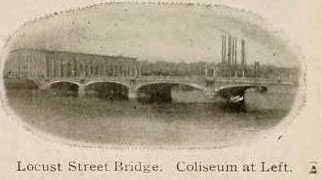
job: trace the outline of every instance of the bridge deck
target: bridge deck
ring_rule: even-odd
[[[130,80],[134,81],[138,81],[145,82],[143,81],[174,82],[203,82],[207,81],[211,82],[230,83],[263,84],[277,84],[292,85],[296,84],[296,80],[282,80],[278,79],[260,78],[252,78],[246,77],[248,78],[224,77],[213,77],[191,76],[140,76],[136,77],[122,76],[102,76],[100,77],[88,77],[84,78],[80,77],[68,77],[51,79],[45,80],[50,82],[59,81],[69,81],[84,82],[84,83],[92,81],[130,81]]]

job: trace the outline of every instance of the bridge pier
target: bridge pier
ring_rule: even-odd
[[[78,96],[80,97],[84,97],[86,93],[85,90],[85,86],[83,85],[79,85],[78,90]]]
[[[207,88],[204,90],[203,89],[204,96],[208,98],[209,99],[214,99],[215,95],[214,91],[211,90],[213,89]]]
[[[135,79],[131,79],[129,83],[130,87],[129,85],[128,99],[131,101],[137,101],[138,96],[137,94],[136,87],[137,83]]]
[[[42,90],[46,90],[50,89],[50,83],[43,82],[39,84],[39,89]]]
[[[131,101],[136,101],[137,99],[137,93],[133,91],[130,91],[128,94],[128,99]]]
[[[209,98],[213,99],[214,97],[215,82],[212,78],[212,80],[207,79],[209,80],[206,79],[205,83],[206,85],[204,90],[204,94]]]

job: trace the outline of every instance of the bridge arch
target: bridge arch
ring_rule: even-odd
[[[193,83],[177,82],[150,82],[146,83],[143,83],[136,86],[135,91],[139,91],[141,88],[152,85],[180,85],[191,87],[198,90],[202,90],[202,91],[206,90],[206,87]]]
[[[80,83],[72,81],[64,80],[62,81],[54,81],[49,83],[49,88],[51,88],[56,85],[59,84],[64,84],[62,83],[67,84],[73,85],[78,87],[76,88],[79,88],[80,84]]]
[[[173,102],[173,94],[172,90],[174,86],[178,86],[189,87],[189,89],[180,89],[183,90],[191,90],[196,89],[200,91],[204,91],[206,89],[205,88],[197,84],[192,83],[178,82],[151,82],[147,83],[143,83],[139,85],[135,88],[135,90],[138,96],[138,100],[139,102],[148,103],[169,103]]]
[[[265,86],[264,86],[253,84],[245,84],[241,85],[231,85],[223,86],[216,90],[215,93],[215,97],[219,97],[225,99],[227,107],[234,111],[241,112],[245,112],[246,110],[245,95],[246,91],[250,89],[254,89],[259,92],[262,93],[266,92],[269,89]]]
[[[63,95],[69,95],[76,96],[78,95],[79,87],[80,89],[80,84],[76,82],[70,81],[54,81],[49,83],[49,89],[54,90],[55,95],[57,93]]]
[[[109,100],[123,100],[128,99],[128,96],[130,89],[129,85],[121,82],[115,81],[93,81],[85,84],[85,90],[88,95],[94,96],[99,98],[103,98]]]
[[[117,81],[113,81],[107,80],[109,81],[105,80],[99,80],[97,81],[91,81],[86,83],[85,86],[86,87],[87,87],[94,84],[101,83],[108,83],[112,84],[119,85],[123,86],[129,89],[130,89],[130,85],[129,84]]]
[[[246,90],[251,89],[255,89],[261,92],[265,92],[269,89],[266,86],[250,84],[241,84],[243,85],[238,84],[236,85],[230,85],[222,86],[214,92],[216,93],[220,93],[230,91],[230,93],[236,93],[236,94],[240,93],[244,93]]]

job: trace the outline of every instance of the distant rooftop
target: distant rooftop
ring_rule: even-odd
[[[116,56],[112,55],[96,54],[88,53],[78,52],[66,51],[56,50],[40,49],[24,48],[18,48],[20,49],[15,49],[10,51],[10,53],[13,53],[19,51],[34,51],[50,53],[54,53],[71,54],[79,55],[90,56],[98,57],[115,58],[132,59],[138,59],[135,57],[123,56],[117,55],[119,56],[115,55]]]

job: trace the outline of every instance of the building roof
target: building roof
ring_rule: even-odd
[[[11,50],[10,53],[13,53],[19,51],[35,51],[47,53],[58,53],[63,54],[76,55],[91,56],[95,57],[112,58],[118,58],[125,59],[134,60],[138,59],[136,57],[122,56],[105,55],[101,54],[96,54],[88,53],[78,52],[66,51],[54,50],[40,49],[22,48],[18,48],[20,49]]]

